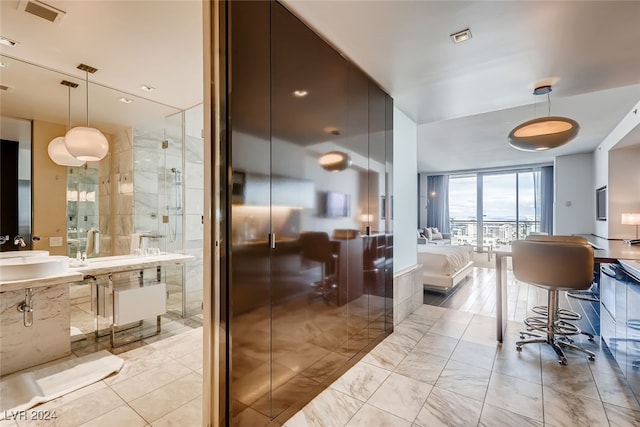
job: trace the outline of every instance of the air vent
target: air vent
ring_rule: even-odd
[[[20,0],[18,4],[18,10],[24,11],[41,18],[53,23],[60,24],[67,13],[63,11],[47,4],[37,0]]]
[[[0,90],[5,91],[6,91],[10,88],[9,87],[4,85],[0,85]]]

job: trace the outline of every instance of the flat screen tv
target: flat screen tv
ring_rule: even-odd
[[[607,196],[606,191],[608,187],[604,186],[596,189],[596,219],[602,221],[607,220]]]
[[[342,217],[348,217],[350,214],[350,198],[348,194],[336,192],[327,192],[325,198],[325,203],[324,216],[333,218]]]

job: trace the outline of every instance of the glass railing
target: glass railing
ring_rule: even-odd
[[[486,249],[508,244],[515,240],[525,239],[528,234],[540,232],[540,221],[526,220],[513,221],[505,220],[483,220],[483,231],[481,234],[482,244],[479,244],[478,233],[478,223],[474,220],[450,220],[450,228],[453,244],[477,246]]]

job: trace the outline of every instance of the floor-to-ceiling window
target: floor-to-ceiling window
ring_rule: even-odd
[[[540,168],[523,169],[487,172],[483,171],[451,175],[449,182],[449,211],[451,232],[456,243],[475,246],[482,251],[523,238],[532,233],[540,231],[542,206]]]

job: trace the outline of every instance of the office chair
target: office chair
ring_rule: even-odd
[[[516,342],[516,348],[519,352],[524,345],[532,343],[547,343],[552,347],[558,356],[560,364],[567,365],[567,360],[562,347],[574,349],[586,353],[591,361],[595,359],[594,353],[574,344],[570,337],[582,333],[577,326],[559,317],[558,300],[559,291],[584,290],[589,288],[592,284],[594,268],[594,256],[592,247],[583,239],[570,236],[558,236],[554,239],[548,239],[553,236],[544,236],[545,240],[531,239],[517,241],[512,243],[513,275],[519,280],[547,290],[548,296],[547,317],[531,317],[524,320],[529,330],[521,332],[521,340]],[[524,339],[526,334],[533,338]],[[533,236],[538,238],[543,236]]]
[[[337,288],[337,265],[338,255],[334,253],[328,234],[325,232],[301,232],[299,238],[303,258],[312,261],[319,263],[321,268],[321,275],[319,280],[312,283],[316,291],[316,295],[322,296],[327,303],[330,303]]]

